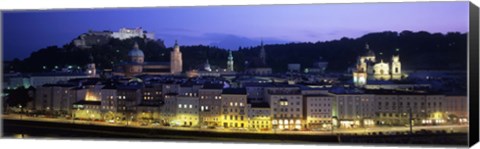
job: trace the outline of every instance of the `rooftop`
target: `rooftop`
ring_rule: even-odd
[[[245,88],[225,88],[224,90],[223,88],[222,94],[231,94],[242,95],[246,95],[247,93]]]

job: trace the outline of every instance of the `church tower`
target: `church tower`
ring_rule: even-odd
[[[180,52],[180,48],[177,41],[175,41],[175,43],[173,51],[171,51],[171,63],[170,61],[171,69],[171,73],[174,74],[179,74],[181,73],[183,68],[182,59],[182,53]]]
[[[260,57],[262,65],[266,66],[267,65],[266,62],[266,54],[263,43],[263,39],[261,42],[261,49],[259,57]]]
[[[234,64],[233,66],[234,63],[232,53],[230,50],[229,53],[227,64],[227,70],[230,71],[234,71]]]
[[[204,66],[204,70],[210,72],[212,71],[211,67],[207,58],[205,65]]]
[[[96,75],[96,68],[93,58],[92,54],[90,54],[89,59],[89,63],[87,65],[87,74],[91,77],[95,77]]]
[[[400,58],[399,53],[399,49],[396,49],[395,53],[392,57],[392,68],[391,72],[392,76],[392,79],[396,80],[401,79],[402,72],[401,69],[401,63],[399,59]]]

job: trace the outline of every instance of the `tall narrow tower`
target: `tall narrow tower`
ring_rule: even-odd
[[[262,65],[266,66],[266,54],[263,43],[263,39],[261,42],[261,49],[259,57],[260,57]]]
[[[174,74],[179,74],[181,73],[183,68],[182,59],[182,53],[180,52],[180,48],[177,41],[175,41],[175,43],[173,51],[171,51],[171,68],[171,73]]]
[[[230,71],[234,71],[234,64],[233,66],[234,63],[232,53],[230,49],[227,63],[227,70]]]
[[[402,75],[401,67],[401,63],[399,59],[400,55],[399,57],[399,49],[396,49],[395,53],[392,57],[392,68],[391,72],[392,76],[392,79],[397,79],[395,80],[401,79],[401,73]]]
[[[96,69],[95,64],[93,59],[93,55],[91,54],[90,53],[89,59],[89,63],[87,65],[87,72],[88,76],[93,77],[97,76],[96,75]]]

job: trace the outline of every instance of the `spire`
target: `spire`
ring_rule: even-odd
[[[139,46],[137,42],[135,42],[133,48],[134,49],[139,49]]]
[[[229,52],[228,60],[233,60],[232,51],[230,49]]]
[[[174,51],[179,52],[180,50],[178,43],[177,39],[176,41],[175,39],[174,50]]]
[[[260,55],[259,56],[263,66],[266,66],[266,54],[263,43],[263,40],[261,40],[261,44]]]

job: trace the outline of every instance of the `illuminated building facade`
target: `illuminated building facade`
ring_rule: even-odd
[[[176,42],[174,49],[171,53],[171,58],[170,62],[145,62],[144,60],[145,56],[143,52],[139,48],[139,44],[135,43],[132,50],[128,54],[129,60],[114,66],[113,74],[117,76],[121,76],[132,77],[138,75],[144,74],[151,75],[161,75],[180,74],[183,68],[182,65],[182,55],[179,46]]]
[[[155,33],[149,33],[145,32],[142,28],[138,27],[140,28],[122,28],[117,32],[115,32],[111,33],[111,37],[114,38],[118,39],[123,40],[136,37],[141,38],[147,37],[146,38],[154,40],[155,39],[154,34]]]
[[[395,49],[395,53],[392,57],[391,64],[385,62],[381,58],[380,62],[376,62],[376,56],[374,52],[370,49],[368,43],[365,48],[366,48],[366,53],[358,57],[357,62],[355,66],[355,71],[353,71],[353,83],[357,86],[363,86],[367,84],[367,80],[397,80],[402,79],[403,76],[399,53],[399,49]]]
[[[330,128],[332,123],[332,109],[333,105],[332,104],[334,100],[334,97],[329,95],[323,94],[318,94],[316,95],[305,95],[303,105],[304,103],[304,114],[306,118],[305,122],[307,126],[307,128],[312,129]]]
[[[251,103],[253,104],[248,104],[247,108],[248,110],[248,128],[255,130],[271,130],[272,127],[271,110],[268,104],[269,103]]]
[[[199,101],[200,107],[200,121],[202,126],[214,127],[215,126],[224,126],[222,125],[220,120],[222,112],[221,110],[222,102],[222,94],[223,84],[204,84],[203,88],[199,89],[198,94],[200,97]]]
[[[225,88],[227,89],[223,89],[221,97],[221,109],[222,113],[221,120],[222,126],[225,128],[247,128],[248,120],[247,97],[246,91],[245,88]]]
[[[69,114],[71,111],[72,104],[76,102],[75,97],[74,99],[71,90],[74,86],[73,85],[63,84],[46,84],[42,86],[37,88],[34,100],[34,109],[38,111],[42,111],[56,113]]]
[[[176,122],[176,114],[178,106],[177,103],[177,93],[169,93],[165,95],[164,96],[164,103],[161,107],[161,120],[164,125],[171,125],[169,126],[180,124],[180,122]]]
[[[273,129],[289,130],[293,130],[295,129],[300,130],[304,127],[303,123],[304,119],[303,114],[303,98],[301,94],[283,93],[275,94],[269,95],[269,98],[272,115],[272,125]]]
[[[364,126],[370,126],[374,125],[373,120],[376,116],[377,108],[374,101],[374,96],[369,94],[355,93],[349,93],[343,92],[345,93],[335,93],[334,95],[335,99],[333,103],[332,112],[332,116],[336,118],[334,124],[335,125],[342,128],[352,128]]]
[[[176,98],[176,105],[177,103],[176,114],[175,112],[176,117],[174,121],[175,124],[181,126],[187,126],[194,127],[198,126],[199,122],[199,101],[198,96],[195,96],[190,94],[188,95],[177,95]]]

